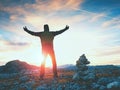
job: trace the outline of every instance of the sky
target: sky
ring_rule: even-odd
[[[58,65],[71,64],[76,64],[76,62],[82,54],[85,54],[88,60],[91,62],[90,65],[108,65],[112,64],[116,65],[120,65],[120,0],[0,0],[0,65],[4,65],[7,62],[13,60],[19,59],[19,60],[27,62],[31,64],[39,66],[41,63],[43,57],[42,55],[40,39],[39,37],[35,37],[30,35],[23,30],[24,25],[25,27],[26,25],[28,29],[32,31],[39,32],[43,31],[43,28],[44,24],[48,24],[50,29],[50,31],[57,31],[63,29],[67,25],[69,26],[69,30],[66,31],[60,35],[56,36],[54,39],[54,47],[57,63]],[[48,56],[48,58],[45,65],[50,66],[51,64],[50,58]]]

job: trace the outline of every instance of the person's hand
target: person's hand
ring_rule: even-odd
[[[22,28],[26,31],[27,30],[28,30],[26,26]]]
[[[65,28],[66,30],[70,28],[69,27],[67,24]]]

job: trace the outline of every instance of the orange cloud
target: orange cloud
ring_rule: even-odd
[[[17,6],[13,7],[15,6],[9,7],[10,6],[6,7],[3,7],[5,8],[1,7],[1,10],[8,12],[12,14],[16,14],[23,15],[25,14],[26,15],[28,14],[29,16],[29,11],[32,15],[32,13],[36,13],[36,12],[41,14],[46,12],[48,13],[52,13],[58,11],[77,10],[79,9],[80,5],[83,1],[84,0],[49,0],[45,1],[41,0],[36,0],[36,2],[32,4],[25,4],[22,6],[18,5],[20,6]]]
[[[80,5],[83,1],[84,0],[51,0],[47,1],[49,0],[45,1],[41,0],[36,0],[36,3],[31,5],[30,4],[26,4],[25,6],[30,9],[31,8],[35,9],[36,11],[40,11],[47,12],[45,11],[50,12],[62,10],[62,11],[66,10],[64,11],[69,10],[78,10]]]
[[[16,31],[14,27],[15,27],[21,27],[21,24],[19,23],[22,23],[26,25],[32,25],[36,27],[40,27],[41,25],[42,24],[49,23],[54,25],[56,21],[57,24],[61,24],[66,25],[64,24],[69,24],[73,23],[77,21],[83,20],[85,16],[81,15],[73,16],[69,17],[65,16],[67,17],[62,17],[59,13],[59,11],[62,11],[62,13],[70,13],[68,12],[79,10],[80,4],[84,1],[82,0],[44,0],[46,1],[42,0],[36,0],[36,2],[32,4],[25,4],[21,6],[22,5],[17,6],[7,7],[1,8],[2,10],[7,12],[10,13],[10,21],[9,25],[6,26],[11,27],[5,30],[13,30],[11,31],[18,32]],[[8,27],[3,27],[6,28]]]

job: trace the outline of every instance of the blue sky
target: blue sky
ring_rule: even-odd
[[[55,37],[54,44],[58,65],[67,64],[75,64],[77,59],[80,58],[78,57],[84,53],[85,53],[87,57],[90,61],[91,65],[116,64],[120,64],[120,6],[120,0],[0,0],[0,65],[4,64],[7,62],[11,60],[19,59],[23,61],[25,61],[31,64],[39,65],[42,60],[42,56],[41,49],[40,39],[32,36],[23,31],[23,26],[27,26],[29,30],[36,31],[43,31],[43,25],[47,23],[48,25],[49,23],[50,30],[53,31],[62,29],[67,25],[71,26],[69,30],[60,35]],[[51,63],[49,59],[47,65]]]

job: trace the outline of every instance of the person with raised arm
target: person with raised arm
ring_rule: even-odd
[[[22,28],[25,29],[23,30],[30,34],[36,36],[40,37],[41,41],[42,51],[42,55],[43,53],[44,58],[41,64],[40,74],[40,78],[43,79],[45,72],[45,62],[48,55],[50,55],[51,59],[52,59],[52,63],[53,67],[54,78],[57,78],[58,77],[57,70],[57,65],[55,55],[53,44],[53,41],[55,36],[60,34],[67,30],[68,28],[69,30],[69,26],[67,24],[66,27],[64,29],[57,31],[49,31],[49,27],[48,24],[45,24],[44,27],[44,31],[40,32],[35,32],[28,30],[26,26]]]

